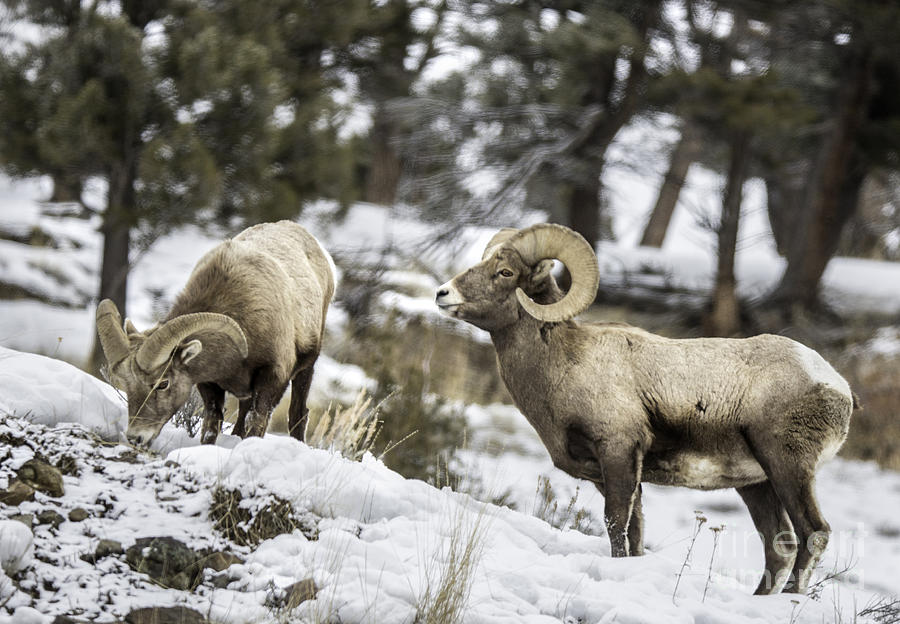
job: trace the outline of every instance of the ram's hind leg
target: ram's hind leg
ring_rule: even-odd
[[[737,491],[744,501],[763,542],[765,561],[765,571],[754,594],[776,594],[787,580],[791,566],[796,556],[796,540],[791,523],[786,511],[768,480],[760,483],[738,488]]]
[[[217,385],[212,383],[198,383],[197,388],[203,401],[205,409],[201,429],[201,444],[214,444],[221,430],[223,418],[224,402],[225,391]]]
[[[791,440],[783,441],[773,432],[751,441],[752,451],[765,472],[778,498],[789,516],[797,539],[798,549],[792,573],[783,590],[787,592],[805,593],[812,573],[825,550],[830,536],[830,527],[821,514],[814,494],[814,473],[820,450]]]
[[[289,434],[299,441],[304,441],[309,412],[306,403],[310,388],[313,375],[313,366],[312,364],[298,372],[291,382],[291,396],[288,417]]]

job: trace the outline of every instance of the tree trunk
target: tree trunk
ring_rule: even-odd
[[[599,175],[595,175],[572,188],[569,200],[569,226],[584,237],[594,248],[600,237],[600,205],[599,201],[600,185]]]
[[[750,136],[748,131],[738,131],[732,139],[728,175],[723,195],[721,223],[718,230],[717,271],[712,302],[712,308],[708,321],[709,333],[719,336],[732,336],[740,331],[740,309],[736,294],[736,282],[734,266],[742,200],[742,189],[747,176],[750,152],[749,148]]]
[[[658,197],[643,234],[640,245],[658,248],[662,246],[670,222],[689,169],[696,153],[696,139],[695,134],[689,125],[685,125],[682,134],[671,155],[669,168],[659,192]]]
[[[123,318],[126,316],[127,281],[129,270],[130,231],[132,226],[132,215],[134,208],[134,185],[136,173],[133,166],[123,166],[112,173],[109,177],[109,188],[106,212],[101,230],[104,237],[98,302],[108,298],[114,302]],[[95,338],[89,364],[91,372],[98,373],[105,359],[96,331]]]
[[[797,231],[803,204],[804,189],[809,183],[808,162],[797,162],[777,170],[766,177],[767,207],[769,222],[778,253],[782,256],[787,256]]]
[[[49,201],[52,202],[72,202],[81,203],[81,196],[83,188],[82,181],[79,176],[60,173],[53,176],[53,191]]]
[[[384,113],[379,111],[376,115],[372,130],[371,137],[373,148],[372,160],[367,177],[365,191],[365,197],[366,201],[378,204],[389,205],[395,201],[397,189],[402,170],[401,161],[395,149],[391,143],[393,136],[391,125],[384,117]]]
[[[871,91],[872,56],[868,53],[858,55],[848,72],[844,88],[840,96],[831,132],[826,136],[814,167],[799,223],[787,256],[787,266],[778,286],[769,300],[791,316],[797,309],[814,310],[819,304],[819,289],[821,278],[830,259],[836,250],[843,227],[856,208],[853,187],[861,183],[864,177],[857,152],[857,139],[866,114]]]

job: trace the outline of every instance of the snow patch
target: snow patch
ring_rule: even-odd
[[[8,575],[13,575],[29,566],[33,558],[34,550],[34,537],[31,530],[23,523],[12,520],[0,521],[0,568]]]
[[[51,358],[0,347],[0,413],[29,419],[34,422],[51,426],[61,423],[79,423],[106,440],[117,441],[127,428],[127,409],[125,400],[111,386],[65,362]]]

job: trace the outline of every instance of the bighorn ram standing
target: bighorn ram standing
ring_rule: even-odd
[[[764,541],[766,571],[756,593],[776,593],[785,582],[785,591],[805,592],[811,572],[827,545],[830,529],[819,510],[813,489],[816,468],[836,453],[846,436],[855,400],[847,382],[817,353],[785,336],[763,335],[745,339],[668,339],[624,324],[577,323],[571,319],[592,304],[598,287],[599,271],[593,248],[579,235],[563,226],[543,224],[520,231],[507,229],[498,233],[486,248],[482,261],[438,288],[436,302],[443,312],[490,332],[502,377],[516,404],[541,437],[555,465],[571,475],[592,481],[605,497],[605,517],[613,556],[642,555],[641,482],[705,489],[736,487]],[[564,296],[550,273],[553,258],[561,260],[572,276],[572,287]],[[800,548],[785,548],[786,536],[795,536]]]
[[[310,233],[295,223],[284,221],[253,226],[208,252],[197,264],[164,322],[144,332],[138,332],[128,320],[123,328],[118,308],[108,299],[101,302],[97,310],[97,327],[112,381],[127,392],[129,413],[127,438],[136,445],[149,445],[163,426],[187,400],[192,386],[196,384],[205,406],[201,437],[202,443],[214,443],[221,429],[225,391],[239,398],[239,412],[234,434],[263,436],[272,411],[289,383],[293,382],[289,413],[289,433],[302,441],[308,415],[306,403],[314,366],[321,347],[326,313],[334,291],[334,267],[331,258]]]

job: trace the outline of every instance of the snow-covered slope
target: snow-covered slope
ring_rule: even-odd
[[[531,515],[475,501],[468,495],[403,478],[369,455],[358,463],[277,435],[214,446],[176,448],[155,459],[120,445],[100,445],[78,424],[37,425],[22,417],[3,416],[0,422],[0,487],[6,487],[20,466],[37,456],[67,466],[64,497],[41,494],[16,508],[0,507],[0,516],[57,511],[61,522],[34,526],[34,560],[14,577],[20,590],[4,575],[0,584],[0,621],[15,622],[27,616],[48,624],[56,614],[70,614],[82,621],[113,621],[140,607],[183,605],[217,622],[310,621],[409,623],[434,606],[445,581],[466,597],[463,621],[472,623],[719,622],[833,622],[839,609],[853,614],[871,599],[871,590],[887,593],[900,589],[891,569],[898,557],[896,509],[900,506],[900,476],[853,462],[836,462],[823,471],[819,487],[830,492],[825,508],[840,548],[846,537],[855,549],[855,566],[844,578],[825,582],[819,600],[787,595],[756,597],[748,595],[759,571],[759,546],[729,493],[702,493],[654,488],[646,492],[650,553],[642,558],[611,559],[607,539],[554,528]],[[122,553],[91,559],[101,539],[117,541],[125,551],[142,537],[172,537],[195,549],[225,550],[240,558],[221,572],[206,571],[195,590],[162,588],[128,565]],[[209,514],[213,489],[239,490],[251,509],[270,494],[287,501],[314,526],[262,541],[257,547],[238,546],[213,529]],[[572,487],[541,458],[527,456],[517,462],[501,458],[480,468],[494,472],[497,484],[514,490],[513,499],[527,500],[536,473],[547,472],[563,493]],[[70,367],[64,375],[51,360],[32,360],[29,371],[53,398],[85,383],[84,374]],[[712,538],[702,532],[688,566],[683,569],[695,508],[705,510],[710,524],[727,523],[711,565],[702,546]],[[319,593],[289,612],[275,600],[286,587],[311,577]],[[74,410],[60,398],[59,422],[86,420],[107,407],[99,395]],[[534,436],[524,427],[505,434],[524,448],[536,448]],[[0,397],[16,392],[12,376],[0,376]],[[12,525],[0,522],[1,545]],[[71,514],[77,507],[87,512],[82,520]],[[750,554],[743,560],[734,560],[735,550]]]

